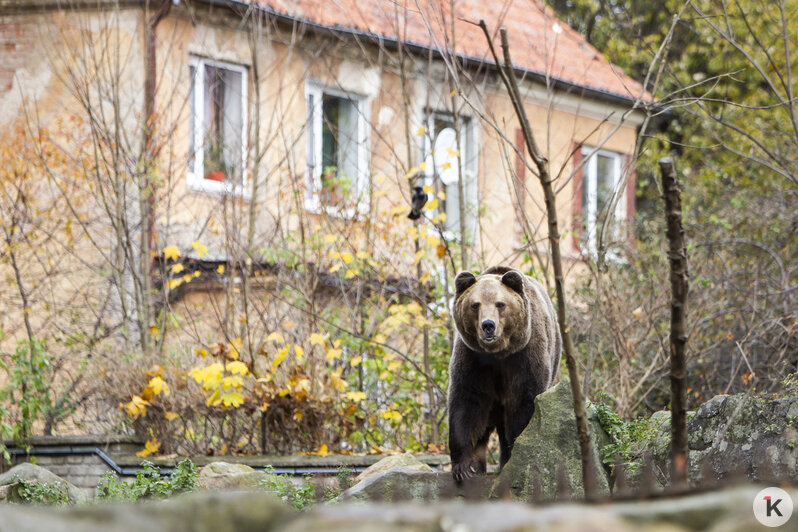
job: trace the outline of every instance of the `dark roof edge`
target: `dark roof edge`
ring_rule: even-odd
[[[197,0],[212,5],[225,6],[237,11],[255,9],[268,14],[283,22],[292,23],[298,22],[319,34],[337,35],[344,34],[373,43],[388,44],[398,48],[399,43],[398,39],[357,29],[338,26],[329,26],[317,23],[305,18],[281,13],[269,7],[256,5],[242,0]],[[589,87],[555,77],[547,77],[545,73],[534,70],[515,67],[516,72],[526,77],[530,77],[546,85],[547,78],[553,81],[553,88],[565,92],[577,92],[597,100],[626,107],[634,106],[637,99],[632,97]],[[415,52],[431,52],[439,58],[443,55],[440,50],[424,45],[405,41],[403,46]],[[472,61],[496,69],[495,63],[476,57],[463,54],[456,54],[463,61]],[[642,100],[643,104],[653,103]]]

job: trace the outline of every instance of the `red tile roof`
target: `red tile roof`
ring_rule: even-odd
[[[459,55],[493,63],[484,35],[477,24],[481,18],[486,21],[489,31],[496,32],[496,46],[499,47],[498,28],[507,28],[513,62],[516,67],[582,87],[628,99],[635,99],[641,95],[641,85],[623,73],[621,69],[609,62],[575,30],[557,19],[551,10],[538,0],[454,0],[454,9],[456,50]],[[406,43],[432,49],[448,49],[451,37],[450,0],[253,0],[256,4],[277,14],[327,28],[363,33],[372,37],[395,40],[401,35]]]

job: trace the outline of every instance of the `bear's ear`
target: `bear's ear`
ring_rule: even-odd
[[[458,274],[455,279],[455,286],[456,290],[455,297],[458,298],[471,286],[476,283],[476,279],[473,273],[465,271]]]
[[[524,291],[524,280],[523,275],[519,272],[515,270],[510,270],[503,275],[501,279],[502,283],[517,292],[523,295]]]

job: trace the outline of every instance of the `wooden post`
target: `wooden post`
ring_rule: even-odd
[[[686,420],[686,380],[687,376],[685,350],[687,340],[686,317],[686,303],[688,291],[688,280],[687,257],[684,230],[682,224],[682,213],[680,189],[677,182],[674,164],[672,158],[663,158],[659,160],[667,226],[667,237],[669,244],[668,256],[670,267],[671,299],[670,368],[671,398],[671,488],[682,488],[687,482],[687,466],[688,450]]]

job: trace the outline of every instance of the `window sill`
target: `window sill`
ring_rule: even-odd
[[[213,196],[231,195],[240,197],[249,201],[251,195],[244,185],[235,185],[228,181],[217,181],[208,179],[204,179],[195,178],[193,174],[189,173],[187,179],[188,189],[192,192]]]

